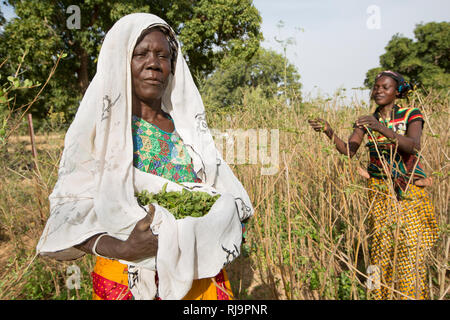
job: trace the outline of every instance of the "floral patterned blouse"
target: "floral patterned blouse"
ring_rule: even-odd
[[[133,165],[140,170],[160,176],[175,182],[201,182],[194,170],[191,158],[182,140],[175,130],[171,133],[164,131],[156,126],[134,115],[132,117],[132,133],[134,150],[133,161]]]

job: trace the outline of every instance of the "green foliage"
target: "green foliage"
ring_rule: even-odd
[[[14,74],[6,77],[1,75],[1,71],[7,60],[0,62],[0,146],[6,145],[7,139],[13,129],[14,125],[13,122],[21,120],[19,115],[19,120],[14,119],[13,112],[15,108],[17,95],[31,90],[42,85],[38,82],[34,82],[24,77],[19,76],[22,69],[22,63],[24,62],[24,58],[28,52],[25,51],[19,61]],[[28,104],[20,106],[23,115],[26,110],[22,110],[30,105],[31,101],[28,101]]]
[[[1,10],[1,7],[0,10],[0,26],[2,26],[5,22],[6,21]]]
[[[318,266],[316,266],[310,271],[308,275],[309,279],[309,286],[311,290],[318,290],[320,287],[323,280],[324,275],[325,271],[325,268]]]
[[[146,190],[144,190],[136,194],[139,204],[143,205],[147,205],[155,202],[169,211],[174,215],[176,219],[181,219],[188,216],[195,217],[201,217],[207,214],[215,202],[221,195],[212,196],[205,192],[191,192],[184,189],[180,192],[167,192],[166,190],[167,184],[165,184],[161,192],[156,194],[150,193]]]
[[[298,99],[300,96],[301,83],[299,82],[300,76],[293,64],[287,62],[283,56],[271,50],[260,48],[255,55],[248,61],[233,56],[229,56],[224,59],[213,74],[205,81],[201,87],[201,91],[205,104],[211,107],[223,107],[238,106],[242,105],[245,95],[246,89],[254,89],[252,94],[256,93],[266,99],[275,97],[285,95],[287,99]]]
[[[67,288],[65,282],[68,276],[61,272],[59,273],[53,270],[40,261],[37,261],[31,266],[29,271],[25,276],[25,284],[21,294],[21,297],[26,300],[45,300],[49,299],[56,300],[90,300],[92,297],[92,284],[90,276],[90,270],[84,269],[81,270],[80,281],[80,288],[79,290]],[[55,283],[56,281],[58,286],[65,289],[55,292]]]
[[[356,288],[358,295],[359,299],[365,300],[366,298],[366,293],[364,288],[359,284],[352,283],[352,281],[349,274],[349,271],[344,271],[339,274],[338,283],[339,281],[338,288],[338,296],[339,300],[351,300],[352,298],[352,291],[354,286],[356,286]]]
[[[194,2],[186,0],[182,1],[168,1],[167,8],[167,17],[169,22],[179,33],[179,38],[183,46],[183,51],[187,57],[188,63],[193,74],[209,75],[224,56],[230,56],[247,61],[253,56],[259,47],[262,36],[260,29],[262,19],[258,11],[253,5],[251,0],[201,0]]]
[[[52,66],[59,51],[68,54],[62,61],[39,101],[33,105],[31,112],[39,118],[45,118],[50,107],[55,112],[64,112],[66,120],[70,120],[74,114],[81,98],[96,70],[96,61],[104,35],[118,19],[127,14],[138,12],[147,12],[155,14],[166,20],[176,31],[183,46],[184,53],[193,73],[205,75],[209,74],[226,53],[244,59],[249,59],[257,49],[262,38],[260,31],[261,17],[250,0],[202,0],[198,1],[182,0],[175,1],[141,0],[124,1],[90,0],[79,4],[81,29],[68,29],[67,20],[73,13],[66,13],[67,8],[74,3],[70,0],[46,1],[30,0],[26,1],[8,0],[7,3],[14,7],[17,18],[11,20],[5,24],[3,32],[0,36],[0,56],[9,58],[1,72],[2,76],[14,75],[14,67],[22,55],[22,49],[31,52],[25,59],[26,68],[18,77],[25,77],[34,82],[43,82]],[[19,105],[33,97],[37,91],[30,90],[17,96]]]
[[[426,24],[418,24],[414,31],[416,41],[403,36],[399,34],[394,35],[385,48],[386,52],[380,56],[380,67],[370,69],[366,74],[365,85],[370,88],[373,86],[375,75],[381,71],[388,69],[396,71],[402,74],[405,78],[413,83],[426,88],[445,89],[449,88],[450,82],[450,22],[431,22]]]
[[[11,270],[17,264],[24,266],[24,271],[16,274],[16,271],[11,271],[9,275],[10,277],[22,280],[15,290],[18,294],[11,299],[36,300],[90,300],[92,297],[92,282],[90,274],[92,261],[89,262],[87,256],[76,263],[70,263],[79,267],[79,288],[68,289],[66,282],[69,276],[66,272],[70,264],[58,262],[58,264],[39,258],[33,259],[31,263],[23,250],[16,254],[15,260],[11,258],[5,267]],[[0,289],[3,290],[7,282],[0,281]]]

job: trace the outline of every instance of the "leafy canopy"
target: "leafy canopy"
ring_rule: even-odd
[[[268,99],[277,96],[286,95],[286,98],[291,99],[299,98],[301,89],[300,76],[295,67],[282,56],[274,51],[265,49],[261,47],[249,61],[242,60],[232,56],[224,58],[222,62],[215,72],[205,81],[201,88],[201,92],[206,104],[212,107],[230,107],[242,105],[245,90],[248,88],[258,88],[262,93],[263,97]]]
[[[431,22],[426,24],[418,24],[414,31],[415,39],[410,39],[399,34],[394,35],[385,48],[386,52],[380,56],[380,67],[370,69],[366,74],[366,78],[364,84],[369,88],[373,86],[374,79],[377,74],[382,71],[388,69],[401,73],[405,78],[413,83],[426,88],[447,89],[450,84],[450,22]]]
[[[0,71],[0,75],[6,77],[15,73],[15,65],[25,55],[23,65],[27,67],[19,76],[41,83],[46,79],[58,53],[64,52],[68,55],[61,61],[55,74],[52,78],[41,98],[32,108],[32,113],[38,117],[45,118],[49,110],[56,112],[63,112],[68,120],[73,116],[81,98],[96,70],[96,61],[104,35],[118,19],[127,14],[138,12],[148,12],[160,16],[174,28],[182,44],[183,52],[193,74],[203,76],[210,74],[225,55],[230,55],[246,60],[250,59],[256,51],[262,38],[260,31],[261,16],[250,0],[170,0],[166,1],[156,0],[132,0],[128,1],[110,0],[87,0],[77,4],[80,9],[80,29],[68,29],[67,21],[73,12],[66,13],[67,8],[73,4],[73,0],[7,0],[8,4],[14,7],[17,17],[4,24],[4,29],[0,36],[0,57],[8,59]],[[36,93],[29,89],[26,93],[16,95],[17,105],[29,100]]]

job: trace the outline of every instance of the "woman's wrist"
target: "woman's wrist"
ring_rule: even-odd
[[[115,246],[116,255],[117,255],[116,259],[125,260],[129,260],[129,256],[130,250],[127,241],[125,241],[119,240]]]
[[[97,243],[96,247],[92,249],[92,253],[104,257],[112,259],[121,259],[126,260],[128,249],[125,241],[109,236],[103,236]]]
[[[119,260],[134,261],[143,258],[155,256],[157,252],[158,244],[158,239],[156,235],[154,235],[150,228],[154,213],[154,208],[149,210],[150,212],[143,219],[138,222],[129,236],[126,240],[122,240],[106,235],[101,238],[94,237],[93,240],[96,244],[95,249],[91,244],[91,252],[100,256]]]
[[[327,126],[324,131],[325,134],[331,139],[332,139],[334,132],[332,128],[328,126]]]

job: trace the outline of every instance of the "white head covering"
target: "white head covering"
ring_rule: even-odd
[[[131,82],[131,60],[136,41],[144,29],[156,25],[163,25],[172,30],[161,18],[150,14],[139,13],[125,16],[115,23],[105,38],[98,58],[97,71],[82,100],[74,120],[66,134],[65,145],[60,164],[58,180],[50,197],[50,216],[37,247],[37,253],[63,260],[75,259],[85,254],[73,246],[81,243],[96,234],[105,232],[119,239],[126,240],[137,222],[146,215],[146,211],[139,206],[134,196],[135,192],[144,189],[157,193],[164,184],[168,183],[167,190],[180,190],[183,186],[157,176],[143,172],[133,167],[133,148],[131,124],[132,89]],[[228,193],[235,201],[230,212],[230,205],[226,205],[229,218],[223,221],[222,235],[214,241],[206,237],[203,241],[209,241],[214,248],[205,248],[213,253],[215,246],[228,248],[238,240],[236,223],[250,217],[254,212],[246,191],[217,151],[206,123],[203,104],[178,44],[178,52],[175,73],[170,79],[162,101],[162,108],[172,116],[177,132],[187,147],[193,161],[194,169],[203,182],[201,186],[190,183],[183,184],[189,188],[201,187],[208,192]],[[213,276],[217,268],[230,260],[229,255],[221,248],[217,251],[215,263],[206,261],[204,273],[199,266],[190,266],[187,278],[182,280],[184,284],[179,291],[180,283],[175,281],[168,289],[163,289],[163,296],[177,299],[183,297],[189,287],[193,277]],[[163,261],[173,262],[176,257],[165,258],[163,249],[175,246],[168,237],[168,243],[161,243],[162,233],[169,220],[175,233],[180,232],[181,220],[169,219],[170,213],[157,205],[153,227],[159,234],[158,275],[163,272]],[[133,265],[154,266],[154,258]],[[193,234],[193,247],[198,240],[196,232],[202,228],[197,225]],[[183,271],[178,264],[172,271],[178,273]],[[194,219],[198,225],[201,219]],[[204,237],[204,230],[198,238]],[[172,276],[170,269],[166,276]]]

